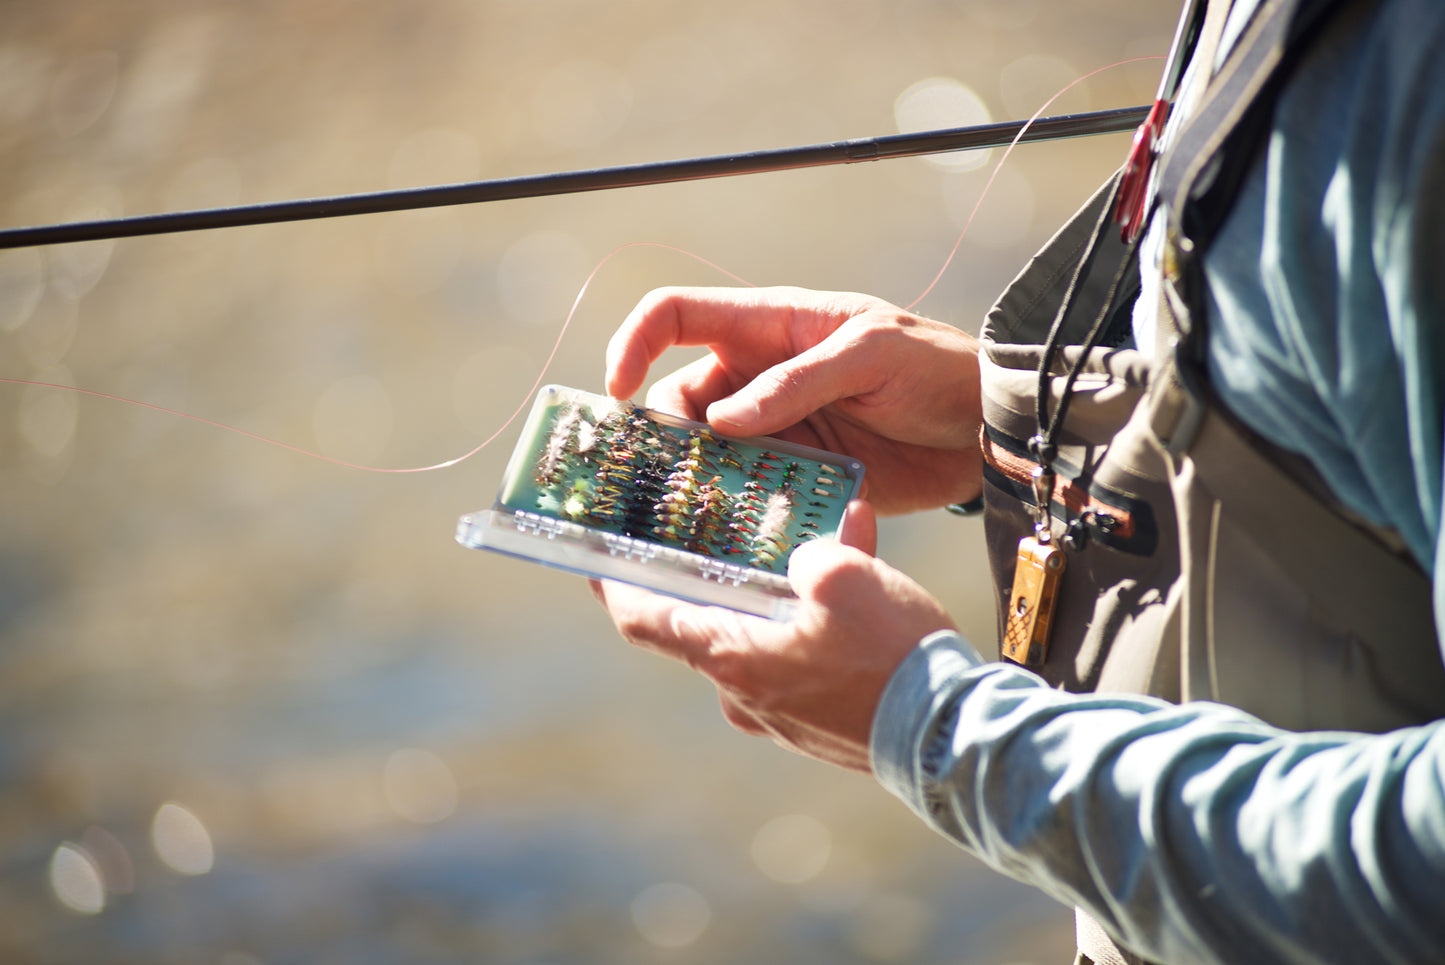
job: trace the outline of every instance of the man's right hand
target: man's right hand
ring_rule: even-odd
[[[880,513],[897,514],[974,499],[981,490],[980,407],[976,340],[955,328],[918,316],[869,295],[789,289],[669,288],[649,293],[614,334],[607,351],[606,389],[616,398],[629,398],[640,389],[653,362],[670,346],[708,346],[711,354],[659,380],[647,394],[646,406],[711,424],[719,433],[731,436],[770,435],[855,457],[866,465],[866,496]]]

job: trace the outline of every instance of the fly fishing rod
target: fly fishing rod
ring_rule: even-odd
[[[864,138],[777,149],[414,188],[5,229],[0,229],[0,249],[16,248],[231,227],[266,224],[544,196],[715,178],[1005,146],[1015,141],[1032,142],[1132,131],[1144,120],[1150,108],[1141,106],[924,132]]]

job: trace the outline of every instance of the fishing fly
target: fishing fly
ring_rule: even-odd
[[[705,425],[567,387],[547,386],[538,394],[490,509],[461,518],[456,538],[465,546],[495,551],[599,578],[618,578],[690,599],[774,617],[790,614],[792,594],[785,576],[788,556],[803,541],[838,533],[848,503],[860,490],[865,467],[845,456],[773,439],[722,439]],[[795,481],[805,476],[836,480],[804,518],[797,511],[799,496]],[[585,452],[576,442],[584,426],[595,426],[596,442]]]

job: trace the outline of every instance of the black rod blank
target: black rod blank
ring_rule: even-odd
[[[525,198],[722,177],[1003,146],[1015,141],[1034,142],[1135,130],[1149,110],[1142,106],[1077,114],[1042,117],[1032,122],[1014,121],[936,131],[865,138],[778,149],[415,188],[17,228],[0,229],[0,249],[24,247],[314,219]]]

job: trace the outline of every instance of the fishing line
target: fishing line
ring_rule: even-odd
[[[610,251],[593,267],[578,291],[534,383],[511,414],[491,435],[463,454],[435,464],[402,468],[379,467],[353,462],[198,415],[135,399],[80,387],[37,380],[0,377],[0,383],[70,392],[147,409],[228,432],[290,452],[352,470],[385,474],[418,474],[452,467],[472,458],[490,445],[506,431],[530,405],[557,355],[584,297],[598,274],[614,257],[629,249],[647,247],[671,251],[692,259],[745,287],[757,287],[751,282],[696,253],[663,242],[637,241],[622,244]],[[953,261],[996,177],[1016,146],[1023,141],[1047,109],[1058,99],[1076,86],[1105,71],[1143,61],[1164,59],[1156,54],[1123,60],[1093,70],[1075,79],[1052,95],[1016,132],[991,172],[941,267],[923,291],[904,308],[910,312],[933,291]]]
[[[948,255],[932,280],[918,296],[903,308],[910,312],[930,294],[939,283],[959,251],[965,236],[988,194],[999,172],[1026,132],[1054,102],[1073,88],[1099,74],[1116,68],[1145,61],[1164,59],[1158,55],[1145,55],[1116,62],[1093,70],[1075,79],[1053,94],[1027,121],[1008,145],[997,163],[993,168]]]

